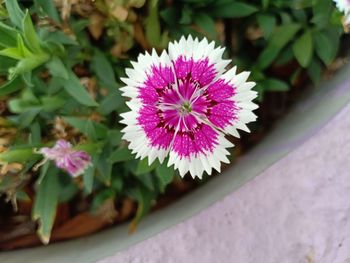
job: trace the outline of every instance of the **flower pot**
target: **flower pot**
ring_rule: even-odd
[[[187,195],[172,205],[149,215],[139,225],[136,233],[130,235],[126,224],[106,230],[94,235],[76,240],[54,244],[48,246],[0,253],[0,262],[5,263],[23,262],[30,263],[51,262],[70,262],[81,263],[94,262],[126,248],[188,218],[234,191],[253,178],[257,176],[263,171],[307,140],[321,128],[340,110],[350,101],[350,65],[348,65],[331,80],[309,92],[293,109],[284,119],[280,121],[265,139],[251,151],[241,158],[231,167],[219,176],[215,177],[206,184]]]

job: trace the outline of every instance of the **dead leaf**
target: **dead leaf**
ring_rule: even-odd
[[[143,28],[139,22],[134,24],[134,37],[137,42],[141,45],[143,49],[148,50],[151,48],[151,47],[146,38],[144,34]]]
[[[122,22],[126,21],[126,20],[128,16],[128,10],[122,6],[117,6],[113,8],[110,13],[113,17],[117,18],[118,20]]]
[[[129,218],[134,213],[136,209],[136,205],[134,201],[128,198],[127,198],[122,201],[122,204],[118,218],[118,222],[124,221],[125,220]]]
[[[95,213],[95,215],[105,222],[108,222],[112,224],[114,222],[118,215],[118,213],[116,210],[114,202],[114,198],[110,198],[110,199],[105,200]]]
[[[94,39],[96,39],[96,40],[100,38],[103,32],[104,28],[105,18],[100,14],[96,12],[90,16],[90,24],[88,27],[89,30]]]
[[[260,27],[256,26],[250,26],[247,30],[245,35],[247,39],[248,39],[252,41],[256,40],[262,37],[263,35],[262,29]]]

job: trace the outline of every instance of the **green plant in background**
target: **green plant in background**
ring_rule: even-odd
[[[160,15],[162,19],[170,30],[172,36],[177,38],[185,34],[191,34],[197,36],[204,34],[210,38],[217,38],[216,23],[218,19],[247,17],[257,12],[259,7],[243,1],[221,0],[217,1],[211,0],[206,0],[202,1],[198,0],[181,0],[179,1],[173,1],[172,5],[166,6],[161,10]]]
[[[164,5],[160,15],[166,26],[170,29],[171,36],[175,38],[185,34],[199,35],[203,34],[210,38],[218,38],[217,31],[218,21],[231,18],[225,22],[226,29],[233,33],[232,37],[234,40],[232,54],[238,65],[248,68],[253,68],[253,78],[258,81],[257,89],[260,94],[260,102],[263,98],[264,91],[288,91],[292,83],[306,70],[312,81],[317,85],[320,81],[322,69],[332,63],[338,51],[340,38],[343,32],[341,21],[341,13],[336,9],[331,1],[315,0],[309,1],[297,0],[293,1],[265,0],[246,1],[224,0],[217,1],[209,0],[203,1],[187,0],[175,1],[170,6]],[[299,65],[289,75],[289,81],[283,80],[279,77],[266,76],[266,70],[290,63],[295,60]],[[245,51],[248,47],[255,51],[250,54]]]
[[[253,65],[257,73],[262,79],[258,88],[260,91],[279,90],[284,91],[289,89],[290,84],[306,69],[309,76],[316,85],[320,82],[322,68],[329,65],[334,59],[338,51],[340,38],[342,34],[342,29],[340,15],[338,10],[334,8],[332,1],[312,0],[314,1],[292,1],[288,4],[282,1],[263,1],[262,5],[263,11],[256,15],[256,20],[262,31],[264,47],[257,60]],[[266,71],[267,67],[282,65],[287,63],[291,63],[295,60],[300,66],[295,67],[294,72],[291,72],[289,82],[285,83],[281,82],[281,80],[267,79],[259,73]],[[261,44],[258,40],[255,44]]]
[[[182,180],[165,164],[148,166],[147,160],[136,161],[121,138],[119,115],[127,110],[121,95],[119,78],[124,76],[124,68],[129,66],[129,59],[135,59],[139,52],[154,47],[159,50],[165,47],[169,41],[182,35],[205,36],[218,42],[226,42],[229,48],[228,55],[242,68],[252,69],[253,79],[258,83],[259,99],[262,103],[266,92],[284,92],[293,88],[298,79],[308,76],[315,84],[320,82],[322,70],[331,64],[337,56],[343,31],[340,12],[336,9],[331,0],[255,0],[251,1],[237,0],[152,0],[148,1],[134,0],[104,0],[88,1],[80,0],[74,5],[67,7],[60,1],[35,0],[22,2],[30,10],[24,11],[15,0],[6,0],[0,6],[0,101],[6,101],[6,108],[0,119],[0,162],[2,167],[0,174],[0,193],[5,194],[13,201],[31,198],[25,194],[24,187],[33,183],[35,192],[32,218],[40,223],[38,233],[46,244],[49,240],[57,205],[75,199],[91,198],[91,211],[95,210],[108,200],[131,198],[139,204],[133,223],[133,227],[151,207],[152,201],[165,191],[166,187],[175,180]],[[74,142],[75,148],[91,154],[93,165],[80,177],[75,179],[48,163],[35,172],[32,168],[42,157],[33,150],[46,146],[52,146],[59,137]]]

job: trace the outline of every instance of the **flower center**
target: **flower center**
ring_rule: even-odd
[[[190,102],[186,101],[187,102],[183,102],[179,111],[181,115],[186,115],[192,112],[192,107]]]

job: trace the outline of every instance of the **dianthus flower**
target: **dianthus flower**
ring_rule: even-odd
[[[221,162],[229,163],[227,148],[234,147],[232,143],[225,138],[225,133],[239,137],[237,129],[250,132],[246,124],[256,120],[256,116],[252,111],[258,107],[252,101],[257,97],[257,92],[253,91],[254,82],[246,82],[250,72],[244,72],[237,74],[236,67],[226,71],[226,67],[232,61],[221,58],[225,49],[220,47],[215,48],[214,42],[209,43],[205,38],[200,41],[189,36],[186,40],[183,36],[179,42],[169,43],[168,54],[165,50],[159,57],[153,49],[152,54],[143,54],[139,56],[137,62],[131,62],[133,68],[126,69],[127,78],[121,80],[127,85],[121,89],[124,96],[131,99],[127,102],[130,111],[122,114],[122,123],[127,125],[123,130],[123,139],[129,141],[129,149],[136,154],[136,158],[147,158],[150,165],[157,157],[161,163],[169,155],[168,166],[174,165],[182,177],[189,171],[193,177],[197,176],[201,178],[204,171],[211,174],[213,168],[220,172]]]
[[[45,163],[48,159],[54,161],[56,166],[70,174],[72,177],[76,177],[80,175],[85,171],[87,167],[91,165],[91,159],[90,155],[83,151],[74,150],[69,142],[61,139],[62,140],[58,140],[52,148],[44,147],[36,151],[44,156],[44,160],[40,164]]]

